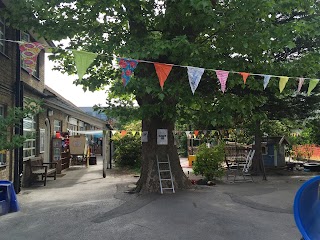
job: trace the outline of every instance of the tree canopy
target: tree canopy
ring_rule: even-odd
[[[11,24],[21,29],[35,29],[39,35],[52,40],[68,39],[68,45],[55,50],[53,57],[59,64],[57,68],[70,74],[76,72],[72,54],[62,48],[77,49],[99,54],[82,81],[77,80],[75,84],[81,84],[85,89],[93,91],[107,85],[109,86],[108,103],[114,114],[119,114],[124,107],[130,107],[132,115],[144,120],[159,122],[158,128],[165,127],[159,125],[173,123],[178,117],[186,123],[191,120],[205,127],[229,126],[249,121],[256,123],[264,119],[276,119],[280,117],[298,118],[310,115],[314,108],[318,108],[318,87],[309,97],[305,94],[309,79],[307,79],[301,93],[296,93],[298,77],[319,78],[319,57],[320,37],[319,26],[320,20],[318,0],[297,1],[293,0],[278,1],[274,0],[162,0],[146,0],[142,1],[120,0],[99,1],[95,0],[44,1],[40,0],[11,0],[9,9]],[[119,68],[116,63],[116,57],[123,57],[177,65],[173,67],[162,91],[153,64],[143,62],[139,62],[134,74],[127,86],[123,87]],[[250,75],[245,85],[239,74],[232,72],[243,72],[294,77],[290,78],[284,91],[279,94],[279,77],[272,77],[266,89],[263,88],[263,76]],[[185,66],[201,67],[206,69],[194,96],[190,90],[187,72]],[[221,93],[220,84],[213,69],[230,70],[226,93]],[[136,100],[140,108],[133,108],[132,100]]]

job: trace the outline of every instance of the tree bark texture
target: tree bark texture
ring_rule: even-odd
[[[266,180],[266,176],[265,171],[264,164],[262,156],[262,152],[261,148],[262,144],[261,145],[262,139],[261,126],[261,122],[260,120],[256,120],[255,123],[255,144],[253,147],[253,148],[255,151],[252,164],[252,171],[257,174],[263,174],[263,179]]]
[[[142,142],[142,165],[140,178],[137,183],[136,192],[160,192],[160,187],[157,163],[156,155],[158,155],[159,161],[167,161],[167,155],[169,156],[174,184],[175,189],[181,189],[190,188],[191,184],[188,178],[184,173],[180,164],[180,158],[179,158],[176,146],[174,144],[174,137],[173,133],[174,127],[174,123],[166,120],[164,120],[160,117],[154,117],[142,121],[142,131],[148,131],[148,142]],[[157,129],[168,129],[168,145],[157,145]],[[171,181],[163,181],[163,187],[171,187]],[[168,178],[170,176],[160,175],[164,178]]]

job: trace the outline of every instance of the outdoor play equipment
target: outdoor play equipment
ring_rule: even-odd
[[[304,240],[315,240],[320,239],[320,186],[319,188],[320,182],[320,175],[309,180],[303,184],[297,192],[295,197],[294,204],[294,216],[296,224],[299,230],[302,235]]]
[[[4,180],[0,180],[0,215],[3,215],[11,212],[15,212],[19,211],[19,206],[18,204],[16,195],[12,182]]]

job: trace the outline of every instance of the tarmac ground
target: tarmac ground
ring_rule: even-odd
[[[303,182],[311,177],[310,175],[268,176],[268,181],[263,181],[261,177],[254,177],[254,182],[241,182],[231,183],[224,178],[213,186],[196,186],[192,189],[186,190],[179,190],[174,194],[170,193],[162,194],[130,194],[125,191],[132,188],[137,180],[133,173],[125,172],[120,172],[115,169],[108,170],[106,179],[102,177],[102,157],[98,157],[97,165],[91,165],[87,168],[83,166],[75,166],[71,167],[58,176],[57,180],[48,180],[46,187],[40,183],[24,189],[17,195],[21,211],[0,216],[0,240],[40,240],[108,239],[112,240],[129,239],[149,240],[158,239],[177,239],[186,240],[190,239],[239,240],[291,240],[300,239],[300,234],[295,224],[292,211],[294,195]],[[184,170],[190,179],[196,178],[183,158],[181,162]]]

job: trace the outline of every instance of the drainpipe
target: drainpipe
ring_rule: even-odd
[[[24,107],[23,106],[23,85],[21,81],[21,68],[20,51],[19,46],[17,43],[16,54],[16,71],[15,92],[15,107],[20,108]],[[21,189],[21,179],[23,168],[23,160],[22,162],[23,154],[23,146],[18,148],[14,149],[14,177],[13,182],[16,193],[19,193]],[[17,135],[23,135],[23,119],[21,119],[20,123],[15,126],[14,130],[14,134]],[[16,30],[16,40],[19,41],[20,39],[20,30]]]

